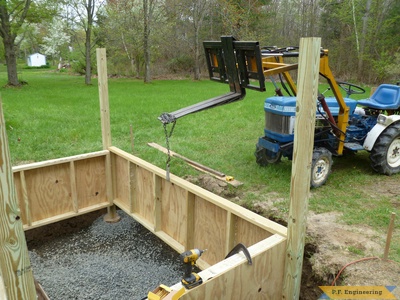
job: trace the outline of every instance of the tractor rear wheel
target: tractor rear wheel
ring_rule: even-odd
[[[373,169],[377,172],[381,174],[390,175],[395,174],[400,172],[400,123],[395,123],[387,128],[378,138],[375,143],[370,155],[371,165]]]
[[[331,152],[325,148],[315,148],[313,152],[311,171],[311,178],[310,183],[313,188],[319,187],[323,185],[327,180],[331,171],[332,166],[333,162]]]
[[[269,165],[267,164],[272,164],[280,162],[282,154],[280,150],[278,153],[274,153],[262,147],[258,144],[257,143],[255,152],[256,160],[257,164],[263,167]]]

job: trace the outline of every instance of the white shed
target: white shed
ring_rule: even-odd
[[[30,66],[35,67],[39,67],[45,65],[46,65],[46,56],[39,53],[35,53],[30,55],[29,55],[27,59],[27,65]]]

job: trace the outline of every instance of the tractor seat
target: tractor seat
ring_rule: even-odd
[[[370,98],[357,101],[357,104],[371,108],[383,110],[397,110],[400,105],[400,86],[388,84],[381,84],[376,90]]]

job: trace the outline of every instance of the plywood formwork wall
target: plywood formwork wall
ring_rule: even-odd
[[[239,243],[250,246],[276,234],[286,237],[286,228],[254,213],[227,200],[173,175],[170,176],[170,181],[166,180],[165,171],[115,147],[110,147],[113,169],[112,171],[116,189],[114,203],[179,252],[194,248],[208,249],[208,253],[199,260],[199,265],[207,267],[223,260],[232,248]]]
[[[21,166],[13,167],[13,173],[18,202],[21,210],[23,224],[25,230],[41,226],[75,216],[83,214],[109,206],[111,203],[107,196],[106,179],[106,162],[109,151],[100,151],[88,154],[80,155],[30,164]]]

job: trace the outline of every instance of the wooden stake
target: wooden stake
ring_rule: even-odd
[[[130,131],[131,147],[132,153],[134,153],[134,139],[133,128],[131,124],[130,126]]]
[[[394,222],[396,214],[397,213],[392,212],[391,215],[391,219],[390,221],[388,230],[387,234],[386,245],[385,247],[383,259],[386,260],[388,259],[388,256],[391,242],[394,226]]]
[[[298,76],[298,91],[296,109],[295,134],[291,181],[290,202],[286,256],[284,285],[283,292],[283,299],[299,299],[303,260],[308,204],[310,188],[311,165],[314,139],[316,104],[318,93],[318,81],[320,57],[320,38],[302,38],[300,41],[300,50]]]
[[[18,204],[14,183],[4,119],[1,98],[0,100],[0,274],[3,280],[6,294],[5,298],[9,300],[15,300],[19,299],[30,300],[36,300],[37,298],[31,266],[22,223],[21,214]],[[4,296],[0,294],[2,300]]]
[[[100,105],[101,123],[102,133],[103,149],[108,151],[108,148],[112,146],[110,123],[109,100],[108,93],[108,82],[107,69],[106,48],[97,48],[96,51],[97,58],[98,78],[99,95]],[[106,168],[108,173],[107,180],[107,188],[110,202],[112,202],[114,195],[112,180],[111,160],[107,158],[107,164]],[[120,218],[116,211],[116,207],[117,206],[113,205],[107,208],[108,214],[103,218],[108,222],[116,222],[120,220]]]

